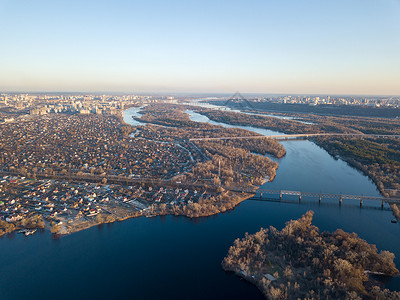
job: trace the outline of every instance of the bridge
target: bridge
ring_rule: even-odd
[[[344,137],[362,137],[385,138],[400,138],[400,135],[396,135],[374,134],[352,133],[311,133],[309,134],[298,134],[276,135],[271,135],[269,136],[265,135],[243,136],[221,137],[199,138],[188,139],[191,141],[201,141],[210,140],[208,141],[217,140],[228,140],[243,139],[247,139],[268,138],[278,140],[288,140],[305,139],[315,137],[337,137],[335,136]]]
[[[380,202],[383,209],[385,203],[392,204],[400,204],[400,198],[388,198],[377,196],[350,195],[343,194],[321,193],[307,192],[284,190],[275,190],[263,189],[231,189],[231,191],[249,193],[254,194],[253,199],[269,201],[274,200],[283,200],[284,195],[295,196],[297,197],[299,204],[302,200],[302,197],[311,197],[318,200],[319,204],[325,199],[337,199],[340,206],[344,200],[355,200],[359,201],[361,208],[363,205],[363,201],[367,200]]]

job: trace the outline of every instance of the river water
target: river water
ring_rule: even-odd
[[[265,116],[272,117],[285,120],[290,120],[298,122],[305,124],[309,124],[312,125],[313,123],[300,120],[290,116],[279,115],[270,113],[271,114],[263,113],[258,113],[243,111],[229,107],[225,106],[216,105],[206,102],[202,101],[208,99],[198,99],[200,100],[196,100],[189,102],[183,104],[207,108],[215,110],[220,110],[239,113],[250,115],[261,116]]]
[[[231,211],[208,218],[190,219],[174,216],[132,219],[121,222],[95,227],[54,240],[49,233],[43,232],[27,237],[14,234],[0,239],[0,299],[72,299],[131,299],[263,299],[261,293],[252,285],[229,273],[223,271],[220,264],[229,247],[237,237],[243,237],[245,232],[254,233],[261,227],[275,226],[280,230],[288,220],[298,218],[310,208],[315,212],[314,223],[322,230],[332,231],[338,228],[357,233],[380,250],[388,250],[396,254],[396,264],[400,266],[400,225],[390,223],[392,216],[390,210],[374,208],[372,204],[365,208],[345,201],[341,207],[335,201],[316,201],[304,199],[300,204],[287,197],[288,202],[275,202],[247,200]],[[294,190],[315,192],[378,195],[376,188],[369,179],[340,160],[335,160],[322,149],[309,141],[289,141],[283,143],[287,150],[287,156],[279,160],[280,165],[275,181],[265,184],[264,188]],[[400,290],[400,278],[394,278],[385,285],[392,289]],[[129,121],[128,114],[136,113],[126,110],[125,121]],[[190,117],[195,120],[200,117],[194,113]]]

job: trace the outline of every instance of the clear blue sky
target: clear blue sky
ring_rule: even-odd
[[[143,0],[139,1],[117,0],[0,0],[0,91],[89,91],[154,92],[230,92],[291,93],[400,94],[400,0],[291,0],[249,0],[245,1],[199,0]]]

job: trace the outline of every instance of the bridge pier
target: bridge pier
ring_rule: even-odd
[[[304,192],[304,195],[318,201],[320,205],[322,202],[322,198],[325,197],[331,199],[337,199],[339,206],[341,206],[344,200],[358,200],[361,202],[359,204],[361,209],[363,206],[363,201],[366,200],[375,202],[379,209],[379,203],[381,204],[381,208],[384,209],[386,203],[391,202],[400,203],[400,198],[389,198],[359,195],[336,194],[312,193],[308,192]],[[279,195],[279,200],[283,201],[283,195],[289,195],[289,198],[293,200],[293,196],[298,198],[298,203],[300,204],[302,200],[303,193],[299,191],[279,190],[273,190],[261,189],[257,190],[253,189],[252,190],[232,189],[232,191],[238,192],[242,192],[253,193],[255,199],[267,200],[275,195]],[[110,177],[106,178],[113,183],[126,183],[126,178]],[[128,182],[131,186],[134,183],[141,183],[141,185],[148,185],[153,182],[148,180],[144,181],[128,180]],[[86,177],[82,177],[82,179],[87,181],[92,178]],[[269,194],[265,197],[264,199],[264,194]],[[46,179],[50,176],[45,176]],[[154,181],[153,185],[157,183]],[[79,177],[77,180],[81,179]],[[92,179],[95,181],[97,179]]]

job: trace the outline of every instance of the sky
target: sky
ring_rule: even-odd
[[[154,92],[233,93],[237,91],[244,93],[323,94],[400,95],[400,0],[336,0],[332,1],[314,0],[197,0],[130,0],[0,0],[0,91],[33,92],[49,91],[60,92],[120,92],[133,93]]]

